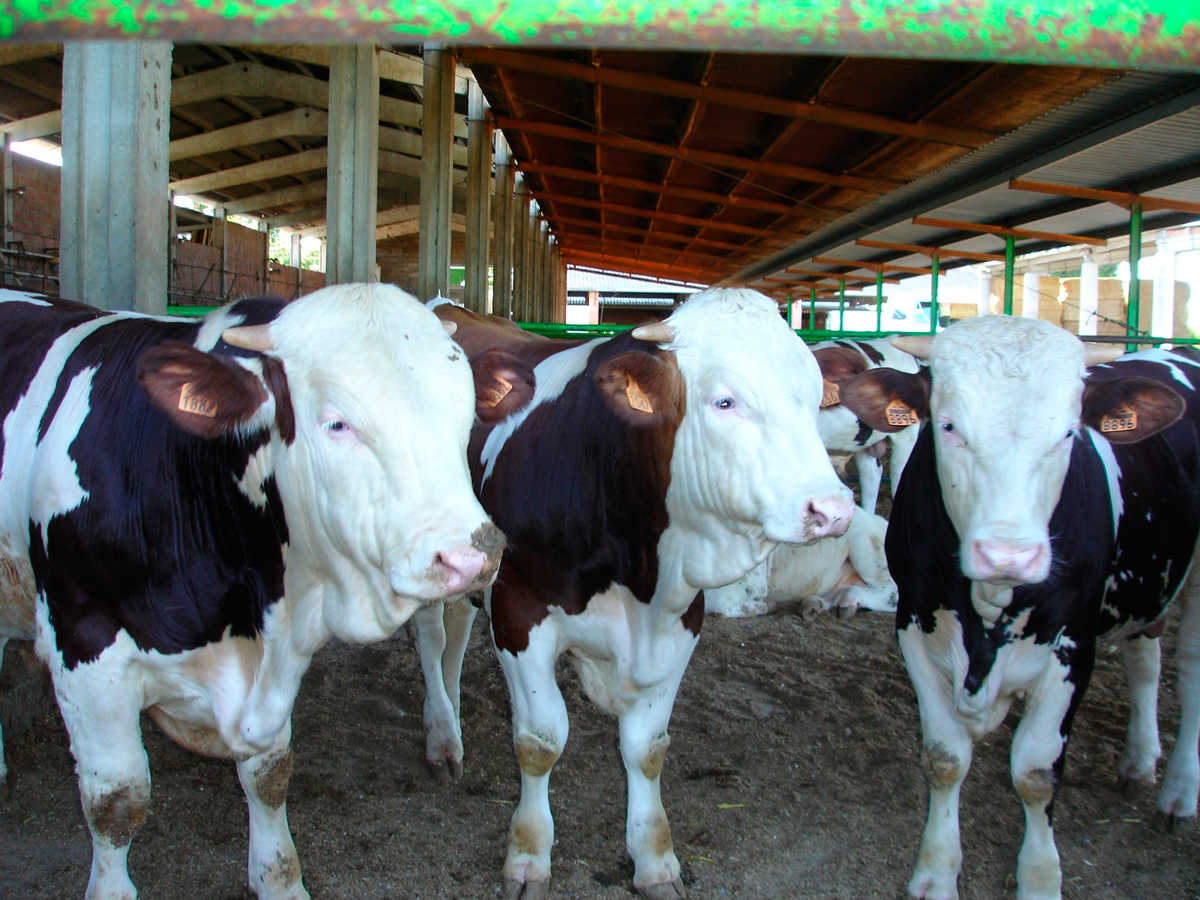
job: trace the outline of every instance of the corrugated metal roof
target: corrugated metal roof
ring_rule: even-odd
[[[777,275],[788,266],[803,265],[814,256],[927,264],[927,258],[859,246],[853,242],[862,237],[904,244],[939,245],[990,253],[1003,252],[1004,238],[992,235],[973,235],[912,224],[912,217],[919,216],[1077,234],[1118,232],[1128,227],[1129,212],[1112,204],[1093,204],[1069,198],[1009,189],[1008,182],[1014,178],[1096,188],[1134,191],[1188,201],[1200,201],[1200,79],[1190,76],[1131,71],[928,175],[825,227],[768,258],[742,270],[729,280],[752,282],[765,275]],[[1178,223],[1189,217],[1174,213],[1146,213],[1145,228]],[[1018,251],[1046,245],[1020,241]]]

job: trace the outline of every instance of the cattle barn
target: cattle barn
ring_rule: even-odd
[[[223,304],[269,294],[291,300],[340,283],[384,281],[423,301],[440,296],[554,338],[608,338],[640,320],[664,319],[704,287],[748,287],[771,299],[807,343],[937,329],[990,313],[1045,319],[1091,342],[1133,349],[1200,338],[1200,29],[1172,0],[1149,0],[1114,11],[1084,3],[1051,17],[1007,0],[984,9],[937,0],[922,11],[824,0],[795,11],[649,0],[635,9],[522,3],[484,9],[432,2],[414,8],[287,2],[261,5],[53,3],[0,13],[0,288],[135,313],[195,317]],[[682,886],[691,897],[900,896],[913,873],[927,801],[919,715],[890,614],[802,617],[786,610],[751,619],[707,618],[676,699],[660,784]],[[425,768],[425,679],[410,631],[367,645],[336,641],[317,652],[296,697],[287,820],[312,897],[478,897],[503,895],[511,818],[522,797],[506,687],[483,615],[469,632],[461,676],[461,776],[439,781]],[[1119,783],[1131,706],[1120,652],[1103,645],[1075,723],[1052,814],[1065,898],[1200,895],[1197,832],[1156,827],[1157,785]],[[72,898],[85,894],[91,848],[66,731],[47,676],[27,643],[9,641],[0,671],[0,716],[8,778],[0,798],[0,895]],[[129,876],[146,897],[240,897],[247,887],[247,811],[234,764],[185,751],[143,715],[141,727],[153,777],[150,808],[128,855]],[[550,897],[626,898],[638,874],[626,854],[624,766],[611,718],[590,704],[576,671],[560,664],[557,675],[572,726],[547,793],[556,828]],[[975,749],[961,801],[962,896],[1000,899],[1013,892],[1024,819],[1009,773],[1015,715]],[[1158,711],[1164,767],[1179,723],[1174,612],[1165,621]],[[612,276],[642,279],[635,301],[600,303],[587,284]],[[883,299],[920,289],[902,322]],[[795,475],[793,460],[772,458],[763,467],[781,481]],[[587,300],[600,324],[566,323]],[[0,585],[22,577],[0,565]]]

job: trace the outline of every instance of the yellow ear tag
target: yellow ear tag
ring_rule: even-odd
[[[1100,423],[1100,432],[1105,433],[1126,432],[1136,430],[1138,426],[1138,419],[1136,410],[1126,406],[1116,408],[1109,414],[1103,416]]]
[[[822,409],[840,404],[840,390],[838,384],[827,380],[823,380],[823,393],[820,405]]]
[[[178,409],[193,414],[208,418],[215,418],[218,411],[218,405],[201,396],[192,393],[193,383],[185,383],[181,388],[178,405]]]
[[[508,395],[513,389],[511,382],[500,376],[497,375],[493,377],[499,386],[494,386],[488,389],[485,401],[489,407],[494,407],[500,404]]]
[[[919,418],[915,411],[902,401],[897,398],[890,401],[885,408],[885,416],[888,424],[894,426],[906,426],[918,424]]]
[[[626,386],[625,391],[627,401],[632,409],[648,414],[652,414],[654,410],[651,399],[640,387],[635,380],[629,379]]]

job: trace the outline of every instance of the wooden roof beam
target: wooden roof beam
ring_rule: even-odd
[[[996,254],[925,245],[889,242],[870,239],[859,239],[854,242],[861,246],[877,249],[893,250],[932,257],[937,256],[941,259],[959,258],[980,261],[998,261],[1003,262],[1006,257],[1002,254]]]
[[[912,221],[914,225],[998,235],[1008,237],[1043,240],[1066,244],[1075,244],[1080,243],[1103,247],[1107,245],[1107,240],[1085,236],[997,226],[953,220],[916,216]]]
[[[732,223],[727,223],[695,217],[657,212],[643,208],[603,202],[563,194],[545,193],[537,193],[536,197],[540,203],[543,201],[598,209],[609,212],[617,212],[653,220],[655,219],[702,228],[708,228],[758,237],[771,233],[771,231]]]
[[[677,196],[704,202],[725,204],[785,215],[795,212],[793,206],[782,203],[726,195],[708,191],[669,185],[620,176],[590,173],[583,170],[532,162],[526,162],[519,167],[525,172],[556,176],[566,179],[621,187],[669,196]],[[837,213],[828,213],[830,220],[838,217]],[[811,214],[806,210],[805,215]]]
[[[711,167],[721,167],[738,171],[750,171],[814,183],[852,189],[874,194],[884,194],[902,186],[901,182],[883,178],[836,174],[807,167],[735,156],[716,152],[674,147],[664,144],[612,134],[598,134],[586,130],[543,122],[497,116],[496,125],[504,131],[533,134],[586,143],[595,143],[635,152],[665,156]]]
[[[812,257],[812,263],[817,264],[836,265],[879,272],[888,271],[896,271],[918,275],[932,275],[932,270],[927,268],[888,263],[881,263],[869,261],[822,257]]]
[[[695,276],[694,280],[707,284],[713,281],[711,270],[682,265],[667,264],[644,260],[632,259],[626,256],[562,247],[563,256],[569,261],[576,259],[586,260],[589,265],[603,265],[611,270],[630,272],[647,272],[661,276],[676,277],[683,275]]]
[[[740,252],[749,252],[758,249],[744,245],[702,238],[696,238],[674,232],[668,232],[659,230],[648,234],[644,228],[616,224],[561,215],[547,210],[547,217],[553,221],[573,226],[629,234],[649,239],[666,240],[688,244],[695,244]]]
[[[585,236],[576,236],[568,238],[565,235],[560,244],[565,247],[586,250],[594,247],[603,250],[606,246],[627,253],[636,258],[642,255],[667,261],[673,261],[686,258],[697,265],[708,266],[724,262],[724,257],[713,254],[700,253],[680,249],[653,247],[633,242],[615,239],[592,238]]]
[[[1015,179],[1009,182],[1010,189],[1042,193],[1112,203],[1127,209],[1136,204],[1140,204],[1143,210],[1163,210],[1193,214],[1200,214],[1200,203],[1155,197],[1149,197],[1134,193],[1088,188]]]
[[[861,130],[973,148],[979,147],[995,139],[996,135],[982,130],[938,125],[931,123],[913,123],[881,115],[809,102],[787,100],[744,91],[692,84],[652,75],[603,67],[596,68],[543,56],[496,49],[461,48],[461,55],[469,62],[476,62],[552,76],[577,79],[638,92],[684,98],[737,109],[747,109],[783,117],[804,119]]]

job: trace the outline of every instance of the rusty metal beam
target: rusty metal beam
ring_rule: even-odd
[[[864,269],[877,272],[890,271],[895,271],[918,275],[930,275],[933,271],[928,268],[903,265],[892,263],[881,263],[869,261],[824,257],[812,257],[812,263],[817,264],[844,266],[854,269]]]
[[[966,231],[1018,238],[1036,239],[1068,244],[1082,243],[1102,247],[1107,246],[1107,240],[1085,236],[1025,229],[1007,228],[999,226],[936,218],[917,216],[912,219],[913,224],[927,227]]]
[[[1150,197],[1134,193],[1072,186],[1015,179],[1009,182],[1010,189],[1042,193],[1112,203],[1127,209],[1136,204],[1140,205],[1144,211],[1153,210],[1162,210],[1195,214],[1200,214],[1200,203],[1156,197]]]
[[[996,261],[1003,262],[1005,258],[1004,254],[986,253],[942,247],[882,241],[871,239],[858,239],[854,242],[858,245],[871,248],[892,250],[933,257],[938,256],[941,260],[959,258],[980,261]]]

